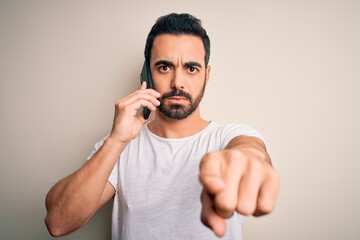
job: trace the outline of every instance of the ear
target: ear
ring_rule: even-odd
[[[205,71],[205,83],[207,84],[210,78],[211,67],[212,66],[208,65]]]

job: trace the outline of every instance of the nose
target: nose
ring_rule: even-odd
[[[182,71],[181,69],[177,68],[174,72],[172,77],[171,86],[172,89],[184,89],[184,81],[185,75]]]

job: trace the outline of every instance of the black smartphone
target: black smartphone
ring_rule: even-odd
[[[147,88],[153,88],[153,84],[150,69],[150,67],[146,60],[144,62],[140,77],[140,83],[142,84],[143,81],[146,81],[147,85]],[[151,111],[148,108],[144,107],[143,110],[143,115],[145,119],[148,119],[150,115]]]

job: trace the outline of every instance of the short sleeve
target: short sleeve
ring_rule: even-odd
[[[118,167],[118,163],[117,161],[114,167],[111,172],[109,177],[108,180],[112,185],[116,191],[118,188],[117,189],[118,183],[118,170],[117,172]],[[101,147],[107,138],[109,136],[107,136],[103,138],[103,139],[96,143],[93,149],[87,158],[87,160],[90,160],[96,153]]]
[[[118,161],[117,161],[108,179],[108,180],[113,187],[114,187],[115,191],[117,191],[118,187]]]
[[[259,132],[253,128],[247,125],[241,124],[230,124],[223,127],[222,140],[223,148],[224,148],[228,145],[231,140],[238,136],[247,136],[256,137],[260,139],[264,142],[265,145],[267,145],[263,135]]]
[[[107,136],[105,137],[95,144],[94,147],[91,152],[87,158],[87,160],[90,160],[100,148],[103,144],[107,138],[109,136]]]

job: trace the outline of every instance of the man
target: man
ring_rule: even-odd
[[[210,50],[210,41],[199,20],[188,14],[172,14],[159,18],[149,33],[145,49],[145,57],[151,71],[154,89],[146,89],[145,81],[139,90],[116,102],[114,120],[111,133],[96,145],[93,152],[84,166],[55,185],[49,192],[46,199],[47,215],[45,221],[51,235],[58,236],[67,234],[83,226],[107,201],[114,198],[112,221],[112,239],[216,239],[224,235],[224,239],[241,239],[241,215],[253,215],[257,216],[269,213],[274,209],[279,183],[278,177],[272,166],[264,144],[259,133],[250,127],[243,125],[229,125],[223,126],[204,120],[200,115],[199,104],[203,96],[210,74],[209,58]],[[138,110],[145,106],[155,114],[154,120],[147,122]]]

